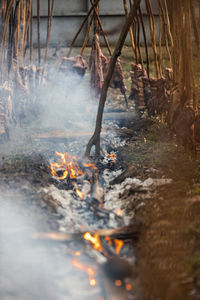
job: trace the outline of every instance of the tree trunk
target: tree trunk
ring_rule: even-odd
[[[101,93],[98,110],[96,121],[96,125],[95,130],[93,135],[89,141],[85,152],[85,156],[88,157],[90,154],[92,146],[94,145],[95,147],[96,152],[96,156],[100,155],[100,136],[102,124],[103,113],[107,95],[108,88],[112,77],[117,59],[121,54],[121,51],[125,41],[127,34],[135,16],[137,12],[138,5],[140,4],[140,0],[135,0],[133,5],[123,27],[119,38],[109,64],[107,73],[102,88]]]

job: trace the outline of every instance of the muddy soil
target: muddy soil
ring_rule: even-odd
[[[200,188],[200,172],[199,161],[194,162],[186,155],[181,147],[177,146],[175,141],[170,141],[168,130],[163,124],[158,121],[154,121],[148,119],[141,119],[137,124],[132,124],[132,128],[135,129],[135,134],[137,138],[124,149],[122,155],[128,164],[134,166],[137,171],[137,177],[144,178],[145,174],[144,170],[150,170],[151,176],[155,177],[171,178],[172,182],[168,185],[157,188],[154,194],[149,199],[146,199],[144,205],[140,205],[136,211],[136,219],[140,220],[142,224],[139,240],[137,246],[138,269],[139,277],[144,295],[144,299],[161,300],[173,300],[200,299]],[[132,194],[126,198],[133,198]]]

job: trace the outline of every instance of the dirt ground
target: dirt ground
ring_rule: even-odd
[[[199,162],[190,160],[184,153],[182,149],[176,145],[175,141],[170,141],[168,131],[163,124],[158,121],[146,119],[137,124],[137,139],[128,146],[124,151],[124,159],[130,164],[134,165],[138,171],[138,175],[142,177],[144,168],[150,168],[155,172],[155,177],[172,178],[172,184],[158,188],[152,199],[146,200],[145,205],[137,210],[136,217],[143,224],[137,248],[139,277],[144,295],[144,299],[161,300],[173,300],[200,299],[200,221],[199,217],[200,213],[200,173]]]

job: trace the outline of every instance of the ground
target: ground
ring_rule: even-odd
[[[181,147],[176,145],[176,140],[171,140],[167,127],[158,119],[154,119],[145,116],[129,124],[125,125],[135,132],[130,138],[129,142],[120,153],[120,157],[127,166],[132,165],[135,171],[134,176],[143,180],[147,178],[146,170],[150,170],[151,177],[172,179],[171,183],[165,186],[157,187],[151,197],[146,199],[143,205],[135,207],[134,201],[128,210],[135,210],[135,219],[142,224],[136,246],[137,258],[137,272],[143,296],[138,299],[161,300],[175,300],[200,299],[200,218],[200,172],[199,161],[193,161],[186,155]],[[20,199],[24,203],[28,199],[36,199],[31,202],[38,217],[38,221],[42,220],[42,231],[57,230],[56,218],[53,204],[49,212],[44,208],[49,206],[50,199],[38,197],[38,174],[42,174],[46,179],[46,167],[42,172],[33,166],[32,162],[28,161],[25,165],[25,170],[20,168],[20,176],[16,178],[14,173],[9,176],[11,179],[8,183],[8,176],[5,169],[1,170],[0,175],[3,187],[15,188],[15,184],[20,185],[20,190],[22,183],[24,198]],[[129,72],[131,68],[132,56],[130,49],[125,47],[122,56],[122,60],[125,71],[126,85],[129,90],[130,82]],[[123,98],[118,91],[110,91],[108,101],[112,106],[113,95],[117,96],[114,106],[125,108]],[[10,160],[10,167],[18,169],[23,164]],[[130,201],[134,197],[134,192],[125,195],[124,201]],[[32,197],[27,190],[24,180],[28,187],[30,183],[32,191]],[[86,56],[90,52],[87,48]],[[129,101],[130,107],[134,104]],[[9,162],[6,166],[8,172]],[[47,219],[51,214],[51,220]],[[29,175],[27,178],[27,170]]]
[[[137,248],[139,277],[141,281],[142,289],[145,292],[144,299],[164,300],[195,299],[200,299],[200,254],[199,250],[200,242],[200,223],[199,219],[200,209],[200,170],[198,161],[193,161],[185,154],[183,150],[170,140],[168,130],[163,124],[158,121],[146,119],[139,129],[136,140],[126,149],[124,155],[127,162],[136,165],[138,172],[138,176],[142,177],[144,168],[151,168],[156,172],[154,176],[172,178],[172,184],[158,188],[153,198],[145,202],[145,205],[138,209],[136,216],[143,224]]]

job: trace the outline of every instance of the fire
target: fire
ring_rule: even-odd
[[[83,236],[85,240],[87,240],[91,242],[92,243],[95,250],[103,251],[103,249],[100,241],[99,234],[95,234],[93,237],[89,232],[86,232]]]
[[[115,286],[119,287],[122,286],[122,281],[120,280],[116,280],[115,282]]]
[[[86,168],[91,168],[95,170],[99,170],[98,169],[95,165],[96,164],[90,163],[85,163],[87,162],[83,163],[83,166]]]
[[[77,161],[77,157],[75,156],[73,156],[67,153],[56,152],[55,154],[59,157],[58,160],[59,161],[55,163],[51,163],[51,165],[50,167],[52,175],[57,177],[60,180],[62,180],[68,177],[68,176],[72,179],[74,179],[80,176],[84,175],[84,173],[81,169]],[[62,176],[58,176],[57,172],[59,170],[63,172]]]
[[[115,247],[116,245],[115,253],[118,254],[120,253],[120,251],[124,244],[123,241],[116,239],[114,239]]]
[[[115,160],[117,155],[113,153],[109,154],[108,153],[108,157],[113,160]]]
[[[82,271],[86,272],[88,274],[90,285],[94,287],[95,285],[96,287],[97,282],[95,278],[96,274],[96,272],[93,268],[82,263],[77,259],[73,259],[71,262],[74,267],[79,270]]]
[[[84,198],[85,197],[83,192],[82,192],[77,188],[76,187],[76,192],[79,197],[79,198],[83,200]]]
[[[100,238],[98,233],[97,233],[93,236],[88,232],[86,232],[83,236],[85,240],[87,240],[91,242],[95,250],[103,252],[103,248],[101,244]],[[115,247],[115,253],[118,254],[120,253],[121,249],[122,248],[124,244],[123,241],[116,239],[115,238],[112,243],[112,239],[108,236],[106,236],[105,239],[107,241],[108,245],[112,246],[112,245],[114,241]]]
[[[78,163],[78,159],[77,156],[69,155],[71,154],[67,153],[55,152],[55,154],[58,158],[57,159],[58,161],[54,163],[51,163],[50,167],[52,175],[57,177],[59,180],[63,180],[68,177],[71,179],[75,179],[79,176],[85,175],[82,169],[80,167]],[[83,163],[83,166],[86,168],[91,168],[95,171],[99,169],[94,164],[87,161]],[[58,171],[62,172],[62,175],[60,176],[58,175]]]
[[[121,216],[123,212],[123,211],[119,208],[115,210],[115,212],[117,216]]]
[[[132,289],[132,285],[129,283],[127,283],[126,286],[126,291],[131,291]]]
[[[110,163],[111,168],[113,164],[116,160],[117,156],[117,155],[113,153],[109,154],[108,153],[108,158],[111,162]]]

